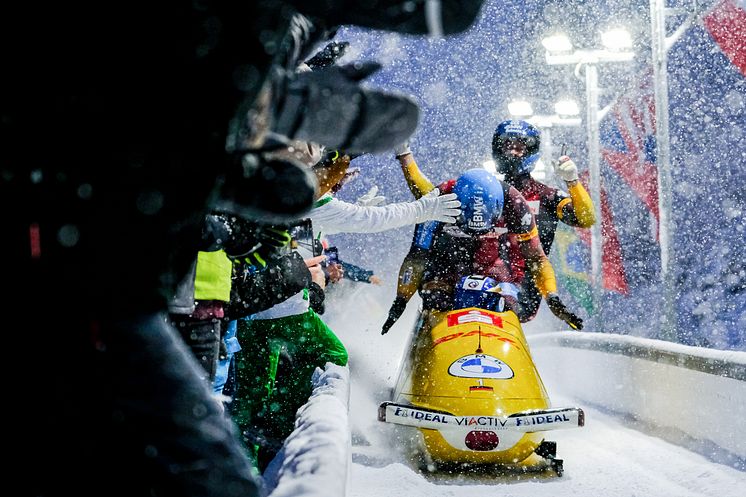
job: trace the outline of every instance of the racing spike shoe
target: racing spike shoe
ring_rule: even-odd
[[[376,153],[386,151],[407,140],[415,132],[419,119],[419,108],[413,100],[403,95],[362,88],[359,83],[380,68],[379,63],[368,63],[329,67],[325,69],[287,76],[285,89],[274,92],[279,96],[274,107],[276,113],[271,130],[292,139],[311,141],[333,149],[341,149],[349,153]]]
[[[229,174],[221,178],[218,196],[214,205],[215,210],[232,213],[250,219],[267,223],[282,223],[297,220],[309,211],[316,199],[317,187],[315,177],[309,168],[293,160],[266,159],[256,154],[248,153],[240,156],[240,160],[231,165]]]

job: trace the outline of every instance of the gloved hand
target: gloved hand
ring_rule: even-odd
[[[385,197],[376,195],[378,191],[378,187],[374,185],[368,192],[357,199],[356,204],[360,206],[377,206],[385,202]]]
[[[583,327],[583,320],[573,313],[569,311],[563,302],[562,302],[557,294],[552,293],[547,296],[546,301],[552,313],[557,317],[565,322],[571,327],[576,330],[581,330]]]
[[[288,245],[292,239],[292,238],[288,230],[272,226],[263,226],[257,231],[256,236],[259,242],[261,242],[263,246],[270,247],[276,250],[284,247]]]
[[[243,257],[243,262],[249,266],[244,268],[246,272],[251,273],[261,271],[267,267],[268,260],[270,259],[267,250],[262,250],[260,246],[260,248],[254,251],[245,257]]]
[[[416,219],[416,224],[431,220],[447,223],[455,223],[456,219],[461,213],[460,208],[461,204],[456,194],[452,193],[441,195],[439,189],[435,188],[415,202],[421,209],[419,214]]]
[[[391,307],[389,311],[388,317],[382,328],[381,335],[386,334],[403,313],[406,308],[407,303],[407,299],[401,296],[397,296]]]
[[[405,142],[401,144],[394,148],[394,153],[397,158],[404,155],[410,154],[412,153],[408,142]]]
[[[374,153],[383,152],[407,140],[414,132],[419,122],[419,107],[409,96],[362,87],[360,83],[380,68],[380,64],[372,62],[340,66],[334,65],[321,70],[296,74],[276,83],[280,85],[273,90],[275,101],[272,106],[274,115],[272,131],[290,138],[314,142],[335,149],[342,149],[349,154],[368,152]]]
[[[576,165],[567,155],[560,157],[555,167],[555,173],[566,182],[568,182],[579,180],[578,169]]]
[[[287,246],[292,239],[290,233],[286,230],[281,228],[270,226],[259,226],[255,232],[256,241],[259,241],[259,245],[246,255],[241,257],[244,262],[252,266],[258,271],[264,269],[267,265],[268,261],[281,257],[283,253],[282,249]]]
[[[333,41],[325,46],[322,50],[306,61],[307,66],[312,70],[322,69],[332,65],[339,59],[343,57],[349,47],[349,42],[339,42]]]

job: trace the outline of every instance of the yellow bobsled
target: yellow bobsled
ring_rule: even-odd
[[[414,427],[421,431],[426,456],[434,463],[468,463],[545,468],[550,465],[560,477],[563,470],[561,460],[556,458],[556,443],[544,440],[544,431],[584,426],[584,412],[578,408],[553,408],[532,357],[518,318],[513,312],[496,312],[473,307],[445,312],[424,312],[416,328],[394,389],[392,401],[382,403],[379,408],[379,421]]]

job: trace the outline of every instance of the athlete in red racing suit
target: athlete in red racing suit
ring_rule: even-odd
[[[397,295],[381,334],[387,332],[403,312],[409,299],[418,289],[422,297],[424,309],[448,310],[452,307],[454,289],[460,277],[476,274],[494,277],[499,283],[507,310],[519,311],[514,283],[521,283],[510,265],[501,255],[499,235],[504,232],[514,237],[527,268],[554,314],[575,329],[582,329],[582,320],[568,310],[556,294],[556,283],[553,270],[540,245],[537,227],[527,202],[516,189],[498,180],[496,176],[483,169],[470,169],[457,178],[440,185],[441,192],[456,193],[462,204],[462,215],[454,227],[435,222],[417,224],[412,245],[400,269]],[[409,155],[411,169],[404,172],[415,196],[420,196],[433,188]]]
[[[530,174],[539,158],[540,152],[540,131],[528,122],[517,120],[506,120],[498,125],[493,136],[492,147],[492,154],[496,164],[496,171],[505,175],[505,182],[516,188],[528,202],[537,222],[541,244],[545,254],[549,254],[553,243],[557,226],[560,221],[572,227],[588,228],[595,223],[594,207],[588,194],[578,179],[577,167],[568,156],[560,157],[556,170],[557,175],[566,182],[569,194],[539,182],[532,178]],[[515,235],[505,234],[500,246],[507,247],[509,252],[506,256],[511,263],[511,268],[515,278],[521,282],[519,297],[520,304],[518,314],[521,322],[527,322],[534,318],[538,310],[542,296],[536,285],[530,272],[526,270],[526,262],[517,246]]]

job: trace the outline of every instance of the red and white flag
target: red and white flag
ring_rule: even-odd
[[[604,160],[629,187],[651,213],[658,219],[658,192],[657,187],[655,102],[652,69],[647,69],[640,74],[635,86],[618,98],[602,128],[602,146],[601,153]]]
[[[602,276],[604,289],[627,295],[629,291],[623,260],[623,255],[606,190],[601,186],[601,204],[602,220],[601,224],[602,238]],[[586,246],[590,246],[591,242],[590,230],[584,229],[576,229],[577,235]],[[586,172],[581,175],[581,182],[588,188],[588,173]]]
[[[721,0],[703,17],[703,25],[726,56],[742,75],[746,76],[746,0]]]

